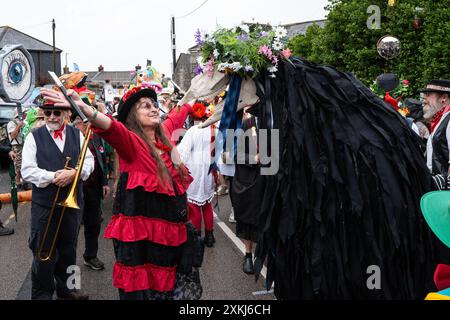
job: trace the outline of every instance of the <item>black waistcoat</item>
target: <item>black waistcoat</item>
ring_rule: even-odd
[[[54,172],[63,169],[66,162],[66,157],[70,157],[69,167],[75,168],[80,151],[80,131],[70,126],[66,126],[66,138],[63,152],[61,152],[55,143],[45,125],[32,133],[36,142],[37,152],[36,151],[37,164],[39,168]],[[32,196],[32,201],[42,206],[51,208],[54,199],[58,189],[57,185],[51,184],[45,188],[38,188],[33,185]],[[77,186],[77,202],[81,209],[83,202],[82,183],[79,182]],[[65,200],[70,189],[71,185],[61,189],[58,199],[58,202]]]
[[[449,162],[449,154],[448,141],[446,135],[447,127],[450,121],[450,113],[444,119],[436,130],[433,137],[432,143],[433,147],[432,160],[432,172],[434,175],[448,172]]]

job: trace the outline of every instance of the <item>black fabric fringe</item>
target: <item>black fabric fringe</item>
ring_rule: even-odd
[[[422,216],[419,204],[422,195],[431,190],[432,180],[421,151],[419,138],[408,126],[404,118],[351,75],[342,73],[328,66],[319,66],[301,59],[292,59],[293,63],[283,62],[274,80],[266,74],[257,79],[258,94],[261,99],[259,115],[263,128],[272,128],[280,130],[280,151],[277,155],[281,168],[276,176],[266,176],[259,225],[262,235],[256,249],[257,260],[255,266],[257,275],[267,258],[268,270],[267,283],[275,282],[275,293],[278,299],[423,299],[427,293],[434,290],[433,273],[437,263],[448,261],[449,250],[443,246],[431,232]],[[377,265],[381,270],[381,290],[368,290],[368,266]]]

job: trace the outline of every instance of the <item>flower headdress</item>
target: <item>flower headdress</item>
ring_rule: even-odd
[[[198,60],[197,74],[205,72],[209,74],[213,73],[215,66],[220,72],[231,73],[236,73],[243,77],[255,77],[265,70],[271,71],[271,76],[275,77],[280,59],[288,59],[292,53],[286,46],[286,39],[287,33],[286,29],[280,26],[274,27],[268,25],[252,24],[247,25],[245,24],[232,29],[220,28],[211,35],[198,31],[195,35],[196,42],[200,47],[201,56]]]

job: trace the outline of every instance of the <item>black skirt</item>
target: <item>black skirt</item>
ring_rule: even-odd
[[[244,223],[237,220],[236,223],[236,235],[241,239],[248,240],[256,243],[258,240],[258,234],[259,236],[258,228],[254,225]]]

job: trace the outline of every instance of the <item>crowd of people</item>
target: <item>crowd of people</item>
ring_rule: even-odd
[[[83,95],[83,83],[77,83],[69,88],[68,94],[89,122],[74,111],[64,94],[58,90],[42,89],[41,102],[27,126],[18,112],[7,126],[12,149],[10,155],[15,167],[16,183],[20,190],[32,189],[31,221],[29,246],[33,254],[32,275],[32,299],[52,299],[55,290],[58,298],[84,300],[89,297],[78,290],[67,288],[67,267],[76,264],[76,250],[81,223],[84,227],[85,247],[83,257],[85,265],[94,270],[101,271],[106,267],[98,256],[98,240],[103,219],[102,200],[111,193],[114,199],[112,216],[105,231],[105,237],[113,241],[116,261],[113,270],[113,284],[119,291],[120,299],[200,299],[202,292],[199,271],[202,264],[204,246],[213,247],[215,242],[213,204],[214,197],[229,195],[231,202],[229,222],[236,223],[236,235],[244,241],[246,253],[241,270],[247,274],[254,274],[254,243],[258,242],[260,235],[258,227],[261,202],[257,200],[262,192],[264,181],[260,174],[260,162],[258,150],[259,118],[253,114],[254,106],[247,106],[243,111],[242,130],[251,132],[250,139],[238,138],[238,144],[245,144],[244,160],[237,163],[227,151],[216,157],[215,140],[219,134],[217,123],[202,128],[198,126],[214,113],[214,105],[224,96],[202,101],[193,100],[181,105],[172,100],[172,93],[164,89],[157,93],[155,87],[137,86],[127,91],[122,98],[116,98],[110,108]],[[450,190],[450,80],[433,80],[421,91],[423,108],[420,116],[409,120],[411,129],[419,136],[418,143],[424,143],[424,160],[433,176],[437,190]],[[55,206],[55,202],[66,198],[79,173],[80,183],[75,183],[79,209]],[[54,253],[50,250],[52,243],[45,237],[46,233],[57,235]],[[14,232],[0,223],[0,235],[9,235]],[[173,139],[175,131],[185,129],[185,134],[179,139]],[[85,138],[89,139],[83,156],[83,147]],[[48,259],[42,259],[42,252],[49,254]],[[109,179],[113,179],[113,189],[109,188]],[[210,165],[217,159],[217,166]]]

